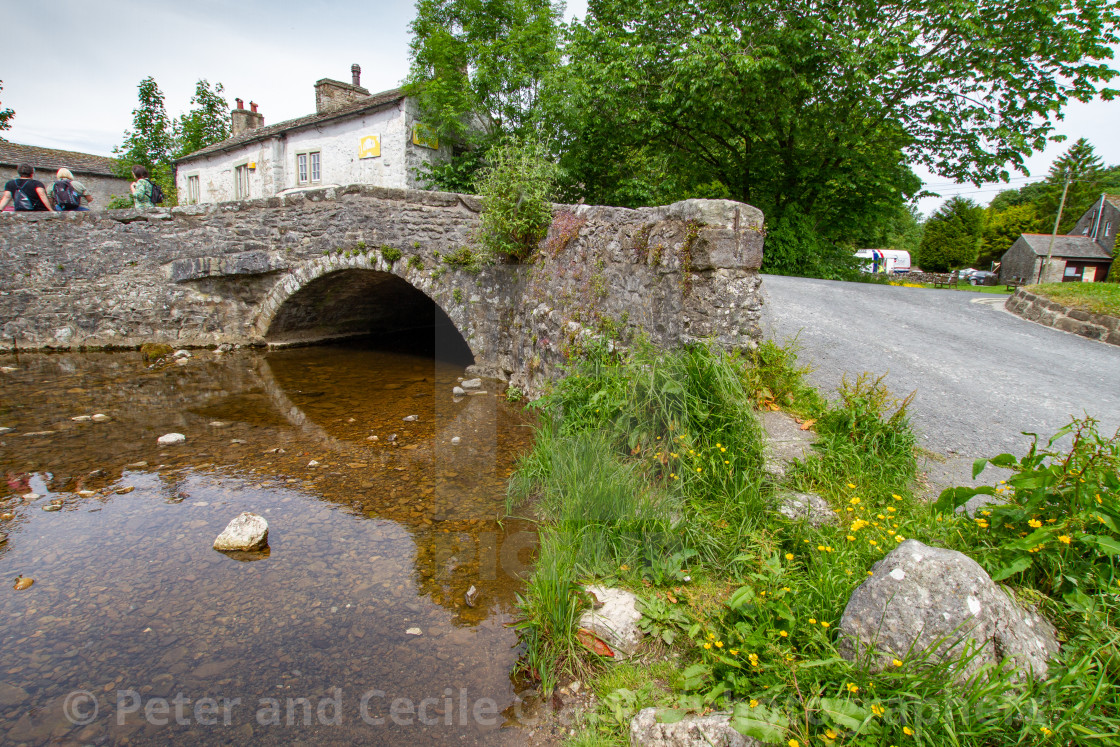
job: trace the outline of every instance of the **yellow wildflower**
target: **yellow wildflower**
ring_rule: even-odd
[[[869,543],[872,546],[877,546],[878,542],[874,540],[870,540]]]
[[[732,656],[737,656],[739,652],[738,649],[730,649],[729,652]]]
[[[817,550],[822,552],[826,550],[825,546],[821,545],[817,545]]]
[[[855,541],[856,539],[856,537],[852,535],[847,535],[847,540],[850,541]]]
[[[703,644],[703,648],[707,650],[707,649],[711,649],[712,646],[710,642],[706,642]]]
[[[915,732],[909,727],[904,725],[903,730],[904,734],[908,736],[912,736]]]
[[[896,511],[897,510],[893,507],[889,507],[886,509],[888,512],[889,513],[895,513]]]
[[[724,645],[722,641],[717,641],[716,640],[715,645],[717,648],[722,648]]]
[[[901,501],[902,499],[902,497],[900,495],[896,494],[892,494],[892,497],[897,501]]]
[[[786,553],[785,557],[787,561],[791,561],[794,559],[794,555],[791,553]]]
[[[758,701],[755,699],[750,699],[749,704],[750,708],[754,708],[758,706]]]
[[[1069,545],[1071,542],[1071,538],[1066,535],[1059,535],[1058,540],[1064,544]]]
[[[1036,529],[1041,527],[1042,525],[1041,521],[1034,519],[1028,521],[1029,526]]]
[[[851,489],[855,489],[856,487],[857,486],[849,482],[847,485],[847,487]]]
[[[850,693],[854,694],[859,692],[859,687],[853,683],[847,683],[846,688]]]
[[[837,739],[837,733],[831,729],[826,729],[825,736],[829,739]]]
[[[872,713],[876,716],[880,717],[885,713],[885,709],[881,706],[877,704],[872,704],[871,709]]]
[[[820,625],[825,628],[826,628],[830,627],[830,623],[826,621],[821,621]]]
[[[892,664],[896,667],[901,667],[903,666],[903,662],[899,659],[893,659]]]
[[[817,622],[815,618],[809,618],[808,621],[811,624],[816,624],[816,622]]]
[[[779,635],[784,638],[789,636],[788,631],[782,630],[780,632],[779,630]]]
[[[1045,737],[1049,737],[1052,733],[1052,731],[1046,727],[1044,726],[1039,728],[1041,729],[1040,730]]]
[[[800,747],[800,743],[795,739],[790,739],[787,744],[788,744],[788,747]]]
[[[903,542],[906,538],[901,535],[896,535],[895,538],[896,542],[899,543]]]

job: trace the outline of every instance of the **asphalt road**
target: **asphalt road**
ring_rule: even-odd
[[[1024,320],[1002,309],[1006,296],[959,291],[922,289],[764,275],[763,285],[766,301],[763,329],[768,339],[783,342],[796,336],[800,362],[812,365],[809,382],[833,398],[843,374],[888,373],[884,383],[896,394],[918,391],[910,411],[912,423],[924,448],[947,457],[947,461],[925,460],[931,487],[971,483],[972,460],[1005,452],[1023,455],[1031,440],[1021,432],[1035,432],[1045,439],[1076,416],[1093,415],[1109,436],[1120,427],[1120,347],[1089,340]],[[991,482],[986,472],[978,482]]]

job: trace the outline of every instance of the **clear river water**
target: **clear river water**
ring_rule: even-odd
[[[0,355],[0,534],[0,744],[223,744],[519,744],[517,684],[509,676],[518,656],[513,600],[534,557],[536,538],[532,525],[501,519],[507,477],[532,438],[524,413],[493,391],[457,398],[451,392],[464,369],[423,356],[342,345],[274,351],[193,351],[186,363],[148,368],[138,352]],[[243,510],[269,521],[269,552],[234,557],[211,549],[214,538]],[[157,438],[181,432],[186,442],[163,447]],[[473,585],[474,607],[464,598]]]

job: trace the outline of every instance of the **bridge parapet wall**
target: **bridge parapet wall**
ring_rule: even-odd
[[[762,255],[762,213],[749,206],[728,201],[692,200],[656,208],[629,209],[589,206],[557,206],[554,223],[534,263],[490,265],[473,272],[447,263],[445,258],[471,246],[479,222],[479,199],[466,195],[352,186],[319,190],[260,200],[139,212],[0,214],[0,349],[64,349],[134,347],[148,341],[183,346],[307,341],[356,333],[355,320],[339,318],[340,313],[372,313],[370,304],[329,303],[328,295],[361,292],[374,296],[398,278],[428,296],[445,312],[474,353],[478,370],[534,390],[576,346],[602,334],[626,340],[643,333],[657,344],[672,345],[710,336],[727,346],[745,345],[760,335],[759,267]],[[310,283],[344,276],[378,279],[364,287],[334,282],[320,299],[304,300],[303,317],[324,308],[322,324],[281,340],[269,336],[279,313]],[[397,323],[390,313],[374,322]]]

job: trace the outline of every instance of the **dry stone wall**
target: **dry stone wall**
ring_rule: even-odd
[[[1071,308],[1039,296],[1019,288],[1005,303],[1005,309],[1028,320],[1094,340],[1098,340],[1115,345],[1120,345],[1120,318],[1106,315],[1096,314],[1079,309]]]
[[[535,390],[573,350],[597,338],[626,341],[642,336],[667,347],[707,337],[729,347],[747,346],[759,337],[762,213],[749,206],[728,201],[692,200],[657,208],[629,209],[587,206],[556,206],[556,218],[535,262],[465,268],[447,261],[474,246],[480,205],[476,197],[455,194],[350,186],[249,201],[138,212],[0,214],[0,349],[89,349],[137,346],[148,341],[185,347],[233,344],[290,344],[411,327],[444,322],[454,327],[472,351],[478,371]]]

